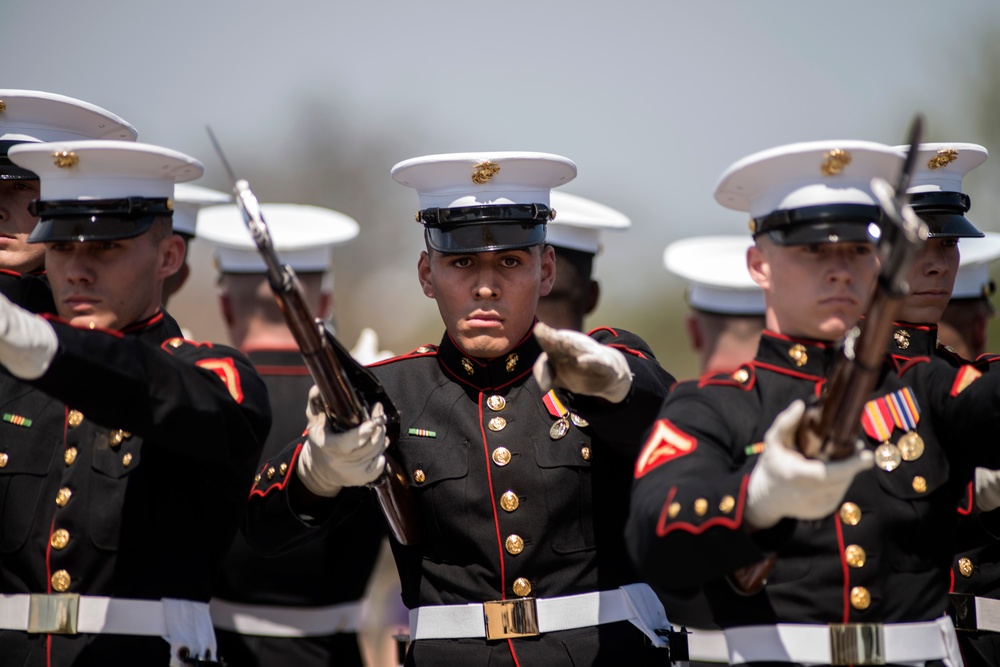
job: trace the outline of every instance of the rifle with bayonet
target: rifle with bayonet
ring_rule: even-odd
[[[867,309],[863,327],[855,327],[847,333],[842,345],[842,354],[834,366],[822,396],[807,407],[796,433],[796,446],[805,457],[827,461],[836,461],[854,455],[861,426],[861,416],[881,373],[887,343],[902,299],[909,293],[908,274],[916,255],[927,237],[927,228],[908,204],[907,191],[922,133],[922,118],[918,115],[911,125],[908,152],[895,188],[879,177],[872,180],[872,189],[883,211],[878,250],[880,269],[876,290]],[[742,593],[754,593],[762,587],[777,558],[773,554],[763,561],[736,570],[729,576],[733,584]]]
[[[322,320],[312,314],[300,284],[292,268],[280,263],[259,205],[246,180],[237,180],[212,131],[208,129],[209,135],[232,182],[235,200],[266,267],[269,284],[287,324],[300,350],[304,363],[319,391],[329,427],[336,432],[343,432],[359,426],[369,417],[369,409],[376,401],[383,404],[387,420],[387,435],[392,443],[398,438],[399,421],[397,412],[376,378],[366,369],[355,361],[326,327]],[[405,545],[415,544],[420,538],[415,502],[406,477],[393,457],[385,454],[385,470],[378,479],[369,485],[374,491],[381,509],[396,540]]]

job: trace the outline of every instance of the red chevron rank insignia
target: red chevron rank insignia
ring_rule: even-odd
[[[197,366],[204,368],[213,372],[223,381],[234,400],[238,403],[242,403],[243,397],[239,374],[232,359],[226,358],[220,358],[216,359],[203,359],[195,362]]]
[[[695,451],[696,447],[696,439],[684,433],[678,429],[667,419],[661,419],[656,422],[652,433],[636,463],[635,478],[640,478],[655,468],[665,463]]]

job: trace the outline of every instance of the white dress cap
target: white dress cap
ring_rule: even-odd
[[[763,293],[759,286],[752,280],[746,265],[746,254],[753,241],[744,236],[706,236],[685,239],[669,244],[664,251],[663,257],[664,265],[668,271],[689,282],[688,303],[694,309],[725,315],[764,315],[765,309]]]
[[[965,175],[985,162],[988,156],[988,150],[980,145],[968,143],[926,143],[920,145],[908,192],[913,193],[936,192],[962,192],[962,180]],[[906,152],[907,146],[896,146],[897,150]]]
[[[227,193],[188,183],[175,184],[174,195],[173,232],[193,236],[196,232],[196,221],[198,212],[202,207],[222,204],[232,201],[232,196]]]
[[[47,143],[23,143],[11,147],[9,153],[12,162],[37,174],[40,179],[40,200],[45,201],[139,198],[172,198],[175,183],[190,181],[202,176],[204,169],[199,161],[185,154],[169,149],[147,144],[102,140]]]
[[[550,190],[570,182],[577,174],[576,165],[569,159],[558,155],[534,152],[508,152],[484,151],[423,156],[402,161],[392,168],[391,175],[397,182],[417,190],[421,209],[462,207],[501,204],[542,204],[548,206]]]
[[[298,272],[325,272],[330,268],[330,247],[348,242],[359,234],[359,225],[353,218],[333,210],[309,205],[261,203],[261,213],[269,228],[271,239],[280,261]],[[215,256],[218,270],[225,273],[264,273],[266,269],[237,205],[204,207],[198,214],[196,236],[216,246]]]
[[[960,264],[951,297],[953,299],[989,298],[991,281],[989,273],[989,267],[990,263],[1000,258],[1000,233],[986,232],[984,238],[965,239],[960,242]]]
[[[726,170],[716,187],[715,199],[729,209],[749,212],[752,218],[760,218],[776,211],[833,204],[851,204],[878,205],[870,189],[871,178],[879,176],[893,183],[902,166],[903,154],[898,150],[880,143],[852,140],[833,140],[790,144],[756,153],[740,160]]]
[[[44,142],[96,139],[135,141],[138,133],[133,126],[118,116],[100,107],[74,98],[46,92],[26,90],[0,89],[0,141],[10,140]]]
[[[622,213],[605,205],[574,195],[559,191],[552,191],[550,198],[550,205],[556,212],[556,217],[547,224],[546,243],[557,247],[595,254],[601,249],[600,238],[602,230],[626,230],[632,225],[630,219]]]

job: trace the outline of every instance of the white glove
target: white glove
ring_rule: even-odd
[[[41,377],[47,370],[58,349],[58,340],[52,325],[44,319],[14,304],[0,293],[0,362],[15,376],[21,379],[32,380]]]
[[[362,486],[377,479],[384,469],[385,463],[384,451],[387,446],[384,409],[380,402],[374,405],[370,418],[358,427],[342,433],[335,433],[326,428],[326,415],[320,406],[318,389],[314,386],[310,391],[306,414],[309,420],[308,437],[300,452],[296,468],[298,476],[309,491],[319,496],[334,497],[343,487]]]
[[[367,365],[390,358],[394,356],[392,352],[385,350],[380,350],[378,334],[371,328],[365,327],[361,331],[357,340],[354,346],[350,351],[351,356],[362,365]]]
[[[540,354],[533,367],[534,376],[544,393],[554,387],[561,387],[578,394],[601,397],[613,403],[618,403],[625,399],[631,389],[632,375],[624,354],[613,348],[599,343],[591,337],[576,331],[565,329],[554,329],[540,322],[534,328],[535,336],[544,351]]]
[[[978,467],[975,469],[974,484],[974,495],[975,507],[982,512],[986,512],[991,511],[1000,507],[1000,471]]]
[[[805,458],[793,445],[796,431],[805,409],[804,401],[797,400],[777,416],[765,435],[765,447],[749,478],[745,516],[748,523],[755,528],[764,529],[772,527],[783,518],[818,519],[828,516],[836,510],[856,474],[873,466],[873,454],[859,442],[859,451],[849,458],[834,462],[826,462]]]

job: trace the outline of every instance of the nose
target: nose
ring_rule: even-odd
[[[849,255],[849,251],[838,249],[834,252],[832,252],[827,266],[827,277],[828,281],[833,283],[842,282],[849,285],[853,280],[852,268]]]
[[[500,292],[496,277],[496,273],[493,268],[488,266],[482,268],[478,274],[474,292],[476,297],[480,299],[494,299],[498,297]]]
[[[93,283],[95,274],[92,267],[92,263],[86,254],[74,249],[68,252],[68,255],[64,261],[65,265],[64,272],[67,279],[71,284],[89,284]]]
[[[920,266],[924,274],[930,276],[939,275],[945,273],[950,269],[950,265],[944,249],[941,245],[927,242],[920,256]]]

